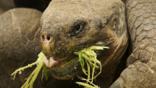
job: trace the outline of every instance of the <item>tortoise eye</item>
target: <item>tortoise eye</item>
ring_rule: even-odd
[[[78,20],[79,21],[77,21],[71,26],[71,30],[69,31],[69,35],[70,37],[75,36],[76,36],[84,30],[86,23],[86,22]]]

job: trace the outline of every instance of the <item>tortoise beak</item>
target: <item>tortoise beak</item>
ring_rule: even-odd
[[[54,60],[54,58],[52,57],[48,58],[50,59],[45,58],[44,63],[47,68],[51,68],[57,64],[58,64],[58,61]]]
[[[54,59],[54,58],[50,56],[51,54],[51,50],[52,52],[51,47],[53,45],[49,44],[52,43],[52,39],[51,34],[50,36],[47,32],[43,32],[40,37],[42,49],[42,52],[46,55],[46,59],[45,57],[44,63],[47,68],[51,68],[59,62],[55,60]]]

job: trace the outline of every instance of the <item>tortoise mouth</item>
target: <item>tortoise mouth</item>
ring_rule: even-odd
[[[46,54],[47,58],[44,62],[45,65],[48,69],[49,67],[50,73],[52,76],[53,77],[60,80],[65,80],[72,79],[77,76],[81,75],[82,72],[81,69],[80,63],[77,55],[73,53],[78,51],[80,50],[76,50],[74,51],[72,51],[72,53],[65,54],[67,55],[63,57],[59,57],[58,55],[54,55],[50,54],[51,53]],[[97,42],[99,43],[95,43],[91,45],[85,46],[83,44],[83,48],[81,46],[80,51],[81,50],[88,47],[92,46],[93,45],[104,45],[103,43],[105,42]],[[98,52],[96,52],[98,56],[99,55],[103,53],[103,51],[102,51]],[[109,44],[106,44],[106,46],[109,46]],[[58,54],[60,55],[63,53]]]
[[[77,75],[79,66],[79,62],[77,58],[76,60],[76,57],[69,59],[60,58],[58,59],[57,57],[57,59],[53,57],[49,57],[49,60],[47,57],[44,62],[45,66],[49,69],[50,73],[51,74],[53,78],[61,80],[65,80],[72,79]]]

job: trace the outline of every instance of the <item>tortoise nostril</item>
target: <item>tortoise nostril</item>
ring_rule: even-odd
[[[51,39],[51,35],[49,34],[48,33],[46,37],[48,41],[49,40]]]
[[[48,54],[49,56],[51,52],[51,46],[50,45],[52,44],[51,39],[52,41],[51,37],[52,36],[46,33],[42,33],[40,37],[41,39],[41,45],[42,51],[48,58]]]
[[[41,37],[41,41],[50,41],[51,39],[51,35],[49,34],[42,34]]]
[[[41,35],[41,39],[44,40],[45,38],[45,36],[43,35]]]

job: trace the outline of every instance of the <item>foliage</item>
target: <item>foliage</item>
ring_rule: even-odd
[[[44,58],[46,58],[44,54],[41,52],[40,52],[38,56],[38,58],[34,63],[30,64],[29,64],[26,66],[20,68],[14,71],[11,75],[11,77],[12,75],[14,80],[16,76],[16,74],[21,74],[24,70],[33,66],[36,65],[36,67],[33,71],[28,77],[26,81],[22,86],[21,88],[33,88],[33,85],[35,81],[37,78],[37,77],[43,66],[43,62]]]
[[[82,81],[86,81],[84,82],[75,82],[78,84],[85,87],[86,88],[99,88],[98,86],[93,83],[94,79],[99,75],[100,75],[101,71],[102,71],[102,67],[101,63],[97,58],[96,52],[94,51],[108,49],[108,47],[102,46],[92,46],[88,48],[85,48],[85,49],[78,51],[80,52],[75,52],[76,55],[77,53],[79,60],[83,73],[88,77],[86,78],[81,78]],[[21,88],[33,88],[33,85],[40,71],[42,70],[42,77],[44,73],[45,76],[47,80],[47,74],[48,70],[44,66],[44,60],[46,57],[41,51],[38,55],[38,57],[37,59],[34,63],[30,64],[26,65],[28,66],[21,67],[13,72],[11,75],[15,80],[16,74],[22,74],[22,73],[24,70],[29,68],[35,65],[36,65],[36,67],[33,71],[28,77],[26,81],[22,86]],[[95,70],[99,70],[99,72],[95,74]]]
[[[100,50],[108,49],[108,47],[104,46],[92,46],[88,48],[86,48],[78,52],[75,53],[78,55],[80,64],[83,72],[87,77],[87,79],[85,78],[80,78],[84,81],[86,82],[75,82],[78,84],[85,87],[86,88],[99,88],[98,86],[93,83],[94,79],[98,76],[99,76],[102,70],[102,66],[100,61],[97,59],[97,55],[95,51]],[[100,71],[96,73],[95,70],[99,70]]]

